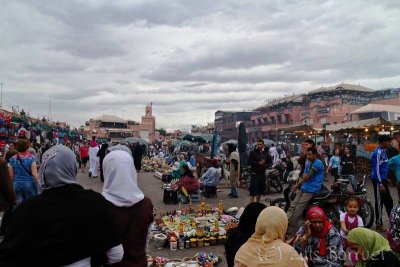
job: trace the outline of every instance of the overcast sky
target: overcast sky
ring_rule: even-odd
[[[106,114],[113,114],[127,119],[140,120],[147,102],[153,102],[154,113],[157,117],[157,127],[184,128],[191,124],[203,124],[214,119],[214,112],[219,109],[228,110],[254,109],[269,99],[295,93],[302,93],[321,86],[335,85],[341,82],[359,84],[375,89],[400,87],[400,0],[387,1],[349,0],[340,1],[258,0],[239,1],[191,0],[172,1],[82,0],[56,0],[14,1],[0,0],[0,80],[3,84],[3,107],[18,106],[36,117],[47,116],[50,98],[54,120],[66,121],[75,126],[80,126],[90,118]]]

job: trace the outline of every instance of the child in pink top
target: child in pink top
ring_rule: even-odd
[[[347,235],[349,231],[355,228],[364,226],[362,218],[358,215],[356,214],[358,213],[360,204],[358,199],[353,197],[350,197],[346,202],[346,212],[341,214],[340,217],[341,228],[340,233],[343,240],[343,248],[345,252],[348,246],[347,241]],[[351,261],[355,264],[357,260],[355,251],[350,250],[349,254]]]

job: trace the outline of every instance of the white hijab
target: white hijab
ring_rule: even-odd
[[[137,185],[137,174],[134,165],[133,159],[131,155],[125,151],[120,150],[116,150],[109,153],[103,160],[104,182],[102,194],[105,198],[116,206],[121,207],[130,207],[144,199],[144,195]]]

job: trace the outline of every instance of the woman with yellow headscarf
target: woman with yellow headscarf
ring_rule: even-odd
[[[355,228],[349,232],[347,239],[349,247],[357,253],[358,260],[356,266],[357,267],[400,267],[400,262],[391,250],[388,241],[381,235],[371,230],[364,228]]]
[[[299,254],[289,245],[284,242],[285,236],[287,230],[288,224],[287,216],[283,210],[277,207],[270,206],[264,209],[257,218],[255,233],[250,237],[246,243],[241,246],[235,257],[235,267],[259,267],[263,266],[274,267],[304,267],[304,262]]]

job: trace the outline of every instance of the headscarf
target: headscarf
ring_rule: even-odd
[[[98,145],[96,141],[97,140],[91,140],[89,143],[90,147],[97,147]]]
[[[242,234],[249,237],[255,232],[255,228],[257,219],[262,210],[266,208],[267,207],[263,204],[258,202],[253,202],[248,204],[244,210],[242,215],[241,215],[239,223],[238,228],[241,233]]]
[[[144,195],[137,185],[137,174],[134,165],[133,158],[126,152],[121,150],[117,150],[109,153],[103,160],[104,182],[102,194],[105,198],[116,206],[121,207],[130,207],[144,199]]]
[[[289,245],[283,242],[287,230],[288,224],[287,216],[283,210],[277,207],[271,206],[262,210],[257,219],[255,228],[255,232],[239,250],[235,256],[235,260],[247,266],[259,266],[282,267],[286,266],[297,267],[303,266],[303,262],[297,252]]]
[[[333,226],[327,218],[326,215],[323,210],[319,207],[315,206],[316,207],[312,207],[307,211],[306,216],[307,220],[318,218],[322,220],[324,226],[321,232],[314,231],[312,227],[311,228],[311,233],[313,237],[316,237],[320,239],[319,246],[319,252],[320,256],[325,256],[326,254],[326,236],[331,228]]]
[[[381,235],[371,230],[365,228],[359,227],[354,229],[353,229],[348,233],[347,240],[360,246],[365,253],[368,258],[372,258],[383,251],[390,251],[391,249],[388,241]],[[366,261],[358,261],[355,267],[362,267],[366,266]]]
[[[77,168],[76,159],[75,155],[72,150],[67,147],[63,145],[58,145],[50,148],[43,154],[42,158],[42,162],[41,166],[39,170],[39,185],[42,190],[63,186],[69,184],[78,184],[76,177],[77,173]]]
[[[132,156],[132,152],[131,151],[127,146],[120,144],[117,145],[109,147],[108,148],[106,151],[108,152],[106,153],[109,153],[113,151],[120,150],[127,152],[130,156]]]

